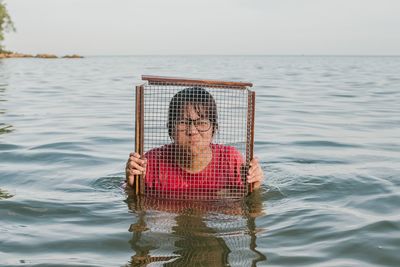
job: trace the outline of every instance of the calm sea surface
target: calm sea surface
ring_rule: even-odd
[[[400,57],[363,57],[173,56],[137,57],[92,57],[76,60],[0,59],[0,266],[310,266],[400,266]],[[134,146],[134,86],[140,83],[140,74],[165,75],[253,82],[257,97],[255,149],[267,178],[260,192],[243,201],[210,204],[170,202],[147,200],[135,201],[121,189],[127,157]]]

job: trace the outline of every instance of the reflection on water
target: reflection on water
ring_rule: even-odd
[[[9,133],[13,131],[13,129],[11,125],[7,125],[3,123],[0,123],[0,135],[2,134]]]
[[[5,81],[6,79],[5,74],[0,71],[0,100],[0,104],[7,101],[7,100],[5,97],[5,92],[8,85]],[[0,122],[0,135],[2,134],[9,133],[13,131],[13,129],[12,125],[6,124],[2,122]],[[0,106],[0,119],[5,115],[6,111],[6,109],[1,105]],[[0,70],[1,70],[2,65],[0,60]]]
[[[13,197],[13,195],[9,194],[7,191],[3,190],[0,188],[0,200],[3,199],[7,199]]]
[[[189,266],[194,263],[198,266],[255,266],[257,262],[265,261],[266,257],[256,250],[256,234],[255,219],[262,213],[259,192],[257,192],[245,200],[238,201],[208,202],[198,202],[166,200],[161,200],[147,197],[129,197],[126,201],[130,210],[137,216],[137,221],[129,227],[129,231],[133,233],[130,243],[134,253],[129,262],[128,266],[151,266],[155,265],[174,266]]]

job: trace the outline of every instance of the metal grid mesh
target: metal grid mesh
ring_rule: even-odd
[[[251,128],[248,123],[252,120],[252,111],[253,105],[249,90],[245,87],[241,88],[225,86],[216,86],[192,83],[176,84],[164,82],[152,82],[142,86],[141,132],[142,146],[142,152],[147,160],[145,176],[141,177],[142,191],[145,195],[166,199],[203,200],[214,200],[224,198],[240,198],[246,195],[249,189],[245,180],[248,167],[251,142]]]

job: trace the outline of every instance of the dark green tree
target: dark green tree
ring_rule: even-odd
[[[11,18],[7,11],[5,3],[4,4],[2,0],[0,0],[0,52],[4,52],[2,42],[4,39],[4,33],[7,31],[15,31],[15,27]]]

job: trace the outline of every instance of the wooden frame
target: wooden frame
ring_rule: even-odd
[[[248,133],[248,140],[250,140],[249,149],[249,150],[246,154],[247,158],[246,159],[247,166],[248,165],[246,169],[249,169],[249,164],[252,159],[253,159],[254,155],[254,127],[255,123],[254,118],[255,120],[255,92],[253,91],[249,92],[248,99],[248,117],[247,121]],[[253,190],[253,185],[251,182],[248,187],[248,191],[250,194]]]
[[[201,86],[213,88],[228,88],[233,89],[248,90],[248,87],[252,87],[253,83],[243,82],[238,82],[214,80],[193,79],[147,75],[142,75],[142,80],[147,81],[147,83],[137,86],[136,87],[136,105],[135,109],[136,113],[135,120],[135,151],[143,156],[144,152],[144,104],[144,91],[146,85],[183,86]],[[249,90],[248,98],[247,125],[247,140],[249,140],[248,149],[246,152],[246,164],[245,169],[246,171],[245,176],[249,168],[249,164],[254,155],[254,136],[255,114],[255,92]],[[134,190],[136,195],[143,195],[145,191],[145,183],[143,175],[135,175],[134,184]],[[253,191],[253,184],[249,184],[247,190],[248,194]]]
[[[253,85],[252,83],[242,82],[221,81],[217,80],[208,80],[198,79],[180,78],[172,77],[158,76],[146,75],[142,75],[142,80],[148,81],[149,85],[159,84],[168,85],[201,85],[209,87],[228,87],[244,89],[247,87],[252,87]]]
[[[144,84],[139,86],[136,86],[136,105],[135,112],[136,110],[135,129],[135,152],[143,156],[144,151],[143,147],[144,139]],[[134,180],[134,189],[136,194],[144,194],[144,181],[140,175],[135,175]]]

